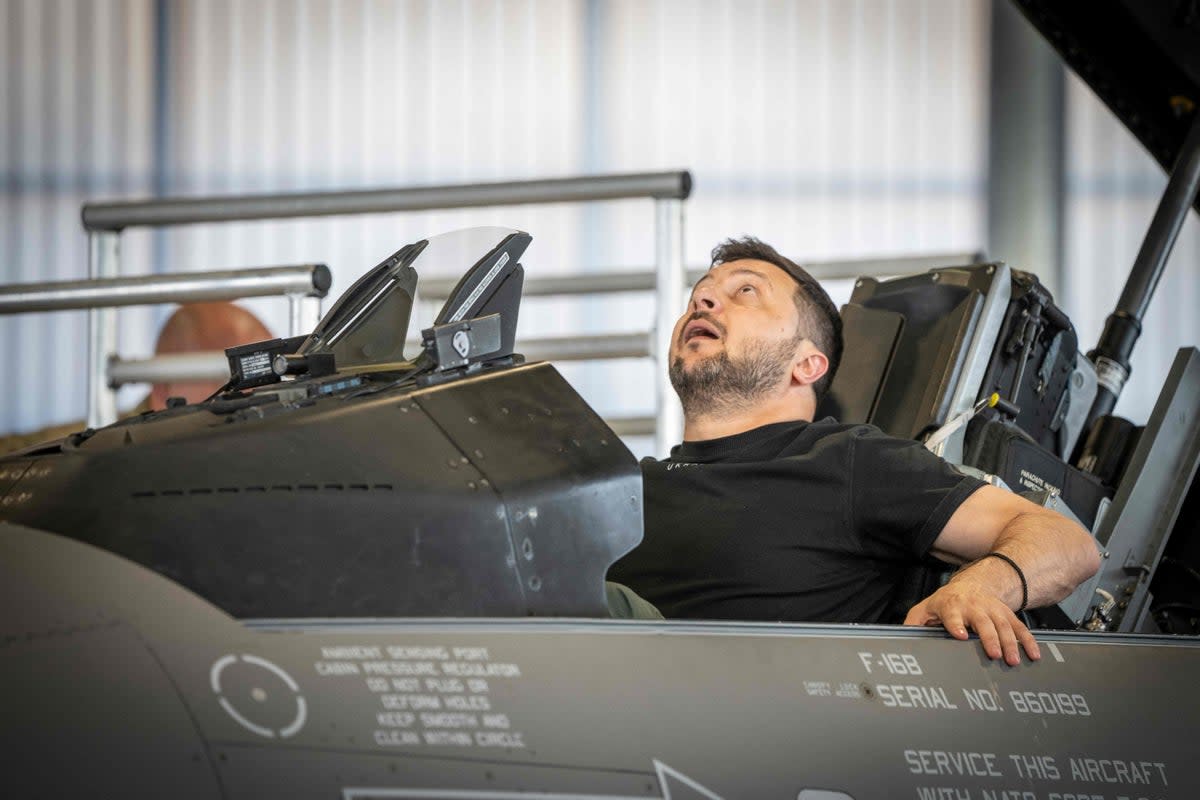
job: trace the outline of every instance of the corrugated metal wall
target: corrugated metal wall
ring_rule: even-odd
[[[689,208],[688,253],[700,261],[719,237],[742,232],[755,233],[800,258],[815,259],[977,248],[983,239],[983,181],[986,170],[987,5],[979,2],[936,1],[882,2],[630,2],[609,3],[602,39],[604,72],[598,109],[600,162],[606,167],[657,168],[683,164],[695,170],[697,189]],[[607,241],[613,259],[632,259],[625,249],[643,244],[621,237]]]
[[[4,0],[0,5],[0,108],[5,109],[0,131],[0,280],[6,283],[77,279],[87,275],[87,246],[79,221],[79,208],[87,197],[149,193],[152,153],[150,132],[152,64],[151,0],[51,0]],[[5,389],[0,405],[0,430],[25,430],[51,422],[82,418],[85,402],[86,314],[76,312],[0,317],[0,383]],[[123,316],[122,328],[128,337],[144,335],[149,314],[134,311]],[[132,235],[123,243],[126,253],[144,256],[148,237]]]
[[[580,5],[547,0],[520,3],[271,1],[251,3],[226,1],[170,5],[169,189],[172,193],[201,194],[443,184],[577,174],[581,169]],[[568,248],[578,233],[578,208],[483,210],[414,215],[193,227],[168,233],[171,269],[324,260],[335,270],[336,286],[347,287],[354,277],[408,241],[440,230],[477,224],[526,225],[537,230],[539,251],[569,255],[574,269],[579,255]]]
[[[977,249],[985,238],[987,0],[809,0],[805,2],[516,0],[512,2],[320,0],[170,2],[166,0],[0,0],[3,190],[0,199],[0,279],[10,282],[85,276],[86,248],[77,213],[84,198],[418,185],[670,168],[691,168],[697,187],[687,207],[686,253],[694,264],[723,236],[754,232],[801,260]],[[475,224],[501,224],[530,230],[536,238],[525,262],[531,275],[648,266],[653,254],[653,218],[649,201],[191,227],[123,236],[124,269],[130,273],[324,261],[335,270],[335,291],[402,244],[428,234]],[[1069,120],[1068,304],[1086,344],[1093,342],[1137,247],[1163,178],[1113,120],[1073,82]],[[9,391],[0,406],[0,428],[21,429],[82,416],[84,327],[82,314],[0,319],[0,373]],[[523,336],[643,329],[652,308],[647,298],[588,301],[527,300],[520,328]],[[563,370],[603,414],[648,412],[649,364],[565,365]],[[1195,263],[1198,247],[1192,219],[1150,314],[1177,339],[1196,341],[1196,331],[1180,323],[1198,288],[1182,262]],[[164,309],[122,313],[122,348],[129,355],[148,352]],[[1139,347],[1134,373],[1140,380],[1166,362],[1154,330]],[[277,333],[287,324],[282,301],[249,302]],[[1150,406],[1130,392],[1122,408]]]

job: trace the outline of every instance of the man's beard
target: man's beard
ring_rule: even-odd
[[[796,347],[796,341],[787,341],[773,344],[757,339],[750,343],[745,354],[732,359],[726,351],[703,358],[685,369],[682,357],[673,358],[669,368],[669,377],[687,416],[708,415],[722,416],[730,412],[744,409],[747,405],[760,399],[778,385],[788,368]]]

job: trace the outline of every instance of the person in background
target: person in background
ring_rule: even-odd
[[[208,302],[183,305],[168,318],[159,334],[155,349],[155,355],[167,355],[224,350],[238,345],[271,339],[273,335],[254,314],[230,302]],[[224,380],[170,382],[153,384],[147,399],[149,411],[164,409],[169,397],[182,397],[189,403],[201,402],[224,385]]]
[[[253,313],[230,302],[202,302],[182,305],[167,318],[156,341],[155,355],[165,355],[224,350],[234,346],[273,338],[272,334]],[[165,408],[168,397],[183,397],[189,404],[201,401],[223,386],[222,380],[155,383],[149,393],[137,406],[121,416],[127,417]],[[85,428],[86,424],[82,420],[25,433],[0,437],[0,456],[44,442],[56,440]]]

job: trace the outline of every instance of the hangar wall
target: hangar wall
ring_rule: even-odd
[[[77,212],[83,199],[454,183],[663,168],[691,168],[697,187],[687,206],[686,259],[700,265],[714,242],[728,234],[755,233],[802,261],[977,250],[985,240],[988,4],[983,0],[825,0],[804,3],[663,1],[379,2],[348,0],[177,3],[164,0],[0,0],[3,183],[0,194],[0,281],[14,282],[85,277],[87,251]],[[477,224],[520,226],[535,235],[526,263],[532,275],[646,267],[654,254],[650,203],[628,202],[193,227],[124,235],[124,262],[130,274],[323,261],[335,271],[335,291],[402,244],[431,233]],[[1067,306],[1087,342],[1093,342],[1129,268],[1145,223],[1130,223],[1129,208],[1153,209],[1154,164],[1092,98],[1072,83],[1068,124]],[[82,313],[0,318],[0,372],[9,391],[0,407],[0,429],[23,430],[83,416],[85,329]],[[521,336],[564,335],[645,329],[652,307],[649,297],[526,301]],[[643,361],[562,365],[563,372],[603,414],[646,413],[652,366]],[[1161,303],[1195,304],[1200,285],[1179,260],[1196,255],[1194,219],[1169,269],[1135,360],[1135,380],[1166,370],[1171,352],[1158,353],[1159,328],[1196,342],[1195,323],[1162,320]],[[122,354],[147,354],[165,309],[122,311]],[[1139,380],[1127,390],[1122,408],[1150,409],[1155,385]],[[283,302],[248,302],[278,332],[285,328]]]
[[[0,175],[0,283],[73,280],[87,277],[87,247],[79,215],[81,203],[91,197],[148,195],[153,185],[152,109],[154,64],[153,0],[121,0],[28,2],[0,1]],[[5,389],[0,406],[0,431],[23,431],[83,417],[86,405],[86,312],[0,316],[0,385]],[[138,308],[120,314],[122,341],[141,342],[155,330],[152,310]],[[145,263],[149,257],[149,235],[138,231],[124,238],[127,257]]]

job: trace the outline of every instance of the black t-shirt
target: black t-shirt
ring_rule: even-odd
[[[628,585],[671,618],[853,622],[882,622],[900,583],[927,555],[930,547],[956,509],[983,482],[963,475],[915,441],[892,438],[872,426],[825,421],[776,423],[724,438],[679,444],[667,460],[644,459],[645,540],[609,570],[609,579]]]

